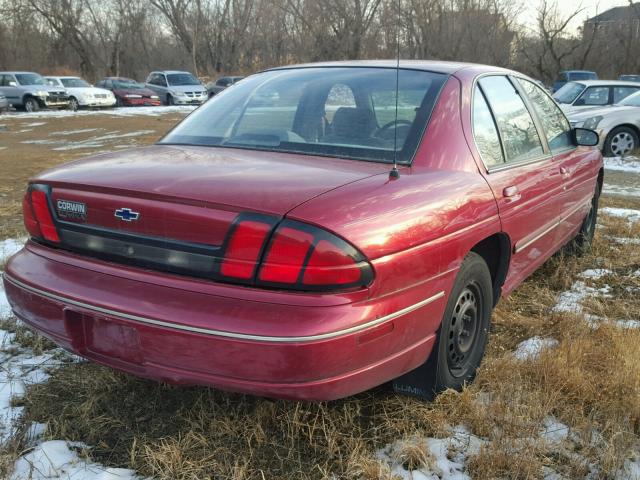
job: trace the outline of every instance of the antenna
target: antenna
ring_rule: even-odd
[[[397,133],[398,111],[399,81],[400,44],[400,24],[401,4],[401,0],[397,0],[396,45],[397,49],[396,54],[396,74],[395,97],[394,141],[393,164],[392,169],[389,174],[389,179],[397,179],[400,175],[397,166]]]

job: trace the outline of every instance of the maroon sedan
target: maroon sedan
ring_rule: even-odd
[[[427,397],[447,387],[458,388],[472,379],[484,353],[493,306],[565,244],[580,252],[592,240],[604,167],[594,131],[571,128],[558,106],[534,81],[518,73],[493,67],[441,62],[402,62],[397,73],[391,61],[303,65],[271,70],[249,77],[194,112],[154,146],[93,157],[49,170],[31,180],[24,201],[24,217],[31,239],[7,264],[4,282],[10,303],[18,318],[65,348],[94,361],[132,374],[174,383],[211,385],[223,389],[291,399],[337,399],[393,380],[397,391]]]
[[[96,84],[97,87],[106,89],[112,91],[116,97],[117,107],[128,106],[158,106],[162,104],[157,94],[140,83],[128,78],[118,77],[106,77]]]

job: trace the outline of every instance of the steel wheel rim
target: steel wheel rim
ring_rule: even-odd
[[[632,151],[635,147],[635,142],[633,137],[630,133],[626,132],[620,132],[613,136],[611,143],[611,149],[612,153],[617,156],[621,156],[626,154]]]
[[[466,286],[459,295],[453,310],[447,341],[447,357],[450,371],[455,376],[462,376],[466,374],[474,355],[480,334],[483,305],[479,287],[475,282]]]
[[[34,110],[33,106],[33,102],[29,100],[29,101],[26,102],[25,106],[25,110],[28,112],[33,112]]]
[[[78,110],[79,105],[77,100],[76,99],[72,99],[70,100],[71,108],[74,111]]]

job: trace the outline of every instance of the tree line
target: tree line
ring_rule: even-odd
[[[586,24],[578,31],[570,30],[572,20],[582,12],[578,9],[562,16],[554,0],[544,0],[538,7],[534,24],[522,25],[517,22],[522,6],[508,0],[0,0],[0,70],[30,70],[53,74],[78,73],[92,81],[106,75],[127,76],[142,80],[149,71],[159,69],[186,69],[203,78],[223,74],[245,74],[278,65],[327,60],[393,58],[400,52],[401,58],[467,61],[514,68],[550,84],[562,69],[594,69],[604,78],[624,73],[640,73],[640,16],[633,14],[613,25]]]

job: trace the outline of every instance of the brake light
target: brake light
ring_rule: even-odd
[[[47,193],[41,186],[31,186],[28,191],[23,202],[23,210],[25,227],[32,236],[39,237],[52,242],[59,243],[60,239],[50,211]]]
[[[248,280],[253,278],[256,265],[257,265],[262,247],[268,234],[272,228],[272,224],[257,221],[247,220],[238,223],[231,233],[230,239],[225,249],[225,255],[221,267],[221,274],[228,277]]]
[[[31,204],[30,191],[27,191],[24,196],[22,204],[23,212],[23,219],[25,227],[28,233],[33,237],[41,237],[42,233],[40,229]]]
[[[303,290],[326,290],[352,288],[368,285],[373,278],[373,269],[360,252],[346,241],[320,228],[300,222],[285,219],[276,227],[277,220],[273,217],[242,214],[238,218],[227,239],[219,271],[221,276],[246,284]]]

